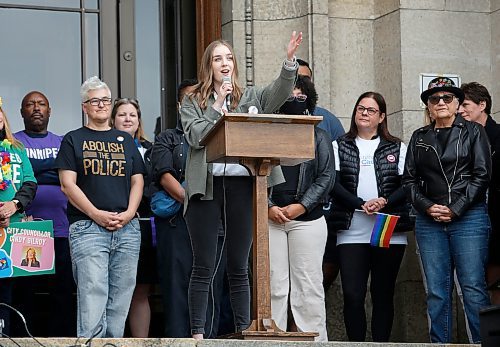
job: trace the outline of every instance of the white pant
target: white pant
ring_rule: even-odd
[[[327,239],[327,227],[325,219],[322,217],[312,221],[291,221],[279,225],[269,220],[270,259],[271,285],[271,299],[272,317],[280,329],[286,331],[287,323],[288,300],[290,297],[290,305],[295,322],[299,331],[308,332],[318,332],[319,336],[315,341],[327,341],[326,316],[323,284],[322,263],[324,251]]]

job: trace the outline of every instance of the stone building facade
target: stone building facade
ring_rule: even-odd
[[[478,81],[488,87],[494,100],[500,100],[500,85],[496,82],[500,77],[500,0],[250,0],[222,0],[222,36],[234,44],[240,64],[240,75],[243,84],[264,84],[276,75],[278,65],[283,57],[287,41],[292,30],[303,31],[305,40],[299,49],[298,56],[310,62],[314,72],[314,80],[320,96],[319,103],[339,116],[345,127],[348,126],[353,104],[361,93],[368,90],[375,90],[382,93],[387,100],[391,130],[408,141],[413,130],[421,124],[423,119],[419,96],[420,92],[419,73],[459,74],[463,82]],[[493,113],[498,114],[500,110],[494,103]]]
[[[320,98],[319,104],[335,113],[347,129],[354,102],[361,93],[371,89],[380,92],[387,98],[390,130],[407,142],[413,131],[423,123],[423,113],[419,98],[421,73],[458,74],[464,82],[476,80],[488,87],[493,96],[493,115],[500,119],[500,18],[500,0],[108,0],[104,1],[0,0],[0,32],[5,33],[2,37],[0,92],[13,129],[19,130],[24,128],[19,112],[19,104],[26,92],[35,89],[42,91],[49,97],[52,109],[50,130],[61,135],[84,124],[78,90],[82,81],[93,75],[99,75],[110,85],[114,96],[134,97],[140,99],[144,124],[151,139],[158,115],[164,121],[163,128],[175,126],[177,120],[175,91],[180,80],[196,76],[196,56],[200,57],[205,46],[222,32],[222,37],[232,42],[239,57],[241,85],[262,85],[271,80],[278,72],[291,31],[295,30],[304,32],[304,40],[297,55],[311,63]],[[410,242],[398,280],[393,340],[412,342],[428,341],[424,291],[413,240]],[[331,340],[344,340],[345,334],[342,319],[342,296],[338,280],[328,293],[328,310],[329,332]],[[463,319],[460,314],[455,317],[459,327],[454,335],[457,342],[466,341]]]
[[[329,109],[340,118],[346,130],[349,124],[354,102],[363,91],[374,90],[383,94],[387,101],[389,125],[392,133],[408,141],[413,131],[423,124],[423,111],[420,101],[420,73],[458,74],[463,82],[477,81],[488,87],[493,99],[493,116],[500,119],[500,7],[500,0],[222,0],[222,36],[234,44],[239,63],[241,84],[261,85],[271,80],[285,55],[285,48],[292,30],[303,31],[304,39],[297,55],[310,63],[314,71],[314,79],[319,95],[319,105]],[[417,342],[428,342],[425,295],[413,238],[410,242],[397,283],[396,312],[392,339],[396,341]],[[342,319],[342,297],[338,280],[328,293],[329,339],[340,340],[346,339]],[[456,315],[455,341],[467,342],[462,313]],[[454,305],[460,310],[460,300]]]

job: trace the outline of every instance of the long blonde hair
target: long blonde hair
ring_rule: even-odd
[[[30,247],[31,248],[28,248],[26,252],[26,256],[25,258],[28,262],[29,260],[29,259],[28,255],[30,250],[33,251],[33,257],[34,261],[38,261],[36,257],[36,250],[34,248]]]
[[[229,42],[222,40],[217,40],[210,43],[205,50],[201,60],[198,76],[198,83],[195,87],[192,93],[187,95],[195,99],[203,110],[207,108],[208,101],[214,90],[213,71],[212,67],[213,53],[216,47],[220,45],[226,46],[230,51],[233,56],[233,72],[231,78],[231,82],[233,86],[233,90],[231,94],[231,103],[230,107],[233,111],[240,101],[242,94],[242,89],[239,85],[238,80],[238,70],[236,58],[232,47]]]
[[[424,126],[430,125],[433,121],[432,117],[431,117],[429,108],[426,106],[424,110]]]
[[[10,128],[9,122],[6,114],[0,105],[0,112],[2,113],[3,117],[4,128],[5,134],[5,139],[6,139],[11,143],[13,147],[20,148],[24,148],[23,144],[14,137]]]

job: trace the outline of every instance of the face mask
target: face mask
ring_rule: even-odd
[[[299,115],[304,115],[309,114],[307,108],[307,103],[305,102],[299,102],[296,100],[292,100],[294,101],[286,101],[281,107],[279,111],[280,114]]]

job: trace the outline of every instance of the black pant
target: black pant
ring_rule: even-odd
[[[12,305],[12,294],[13,278],[2,278],[0,281],[0,302],[8,305]],[[10,329],[10,325],[11,310],[4,306],[0,306],[0,320],[3,320],[4,323],[3,334],[9,335],[11,334]]]
[[[48,335],[54,337],[71,337],[76,336],[76,319],[77,315],[76,311],[76,286],[73,277],[71,258],[68,239],[66,238],[55,238],[55,261],[56,271],[55,275],[49,277],[49,291],[51,306],[49,313],[52,321],[49,325]]]
[[[68,239],[64,237],[55,237],[54,241],[55,263],[55,274],[38,276],[20,277],[14,279],[14,297],[13,301],[16,307],[24,315],[31,333],[37,336],[68,337],[76,337],[76,286],[73,278],[70,252]],[[18,317],[12,319],[12,333],[16,336],[29,336],[25,330],[24,325]],[[49,294],[47,303],[41,300],[41,296],[35,294],[45,292]],[[45,307],[47,308],[44,317],[42,313]],[[45,320],[48,316],[51,320]]]
[[[234,331],[233,313],[231,307],[229,291],[229,286],[227,285],[227,274],[226,270],[227,260],[226,256],[227,252],[227,248],[225,246],[225,234],[222,222],[219,229],[216,261],[217,261],[215,273],[209,289],[207,313],[205,327],[205,336],[208,338],[216,338],[220,335],[231,333]]]
[[[161,288],[164,317],[164,331],[165,337],[172,337],[183,338],[191,336],[188,302],[188,290],[192,267],[192,252],[191,243],[181,209],[176,216],[170,219],[155,218],[157,243],[158,273]],[[210,294],[205,329],[209,338],[216,338],[219,331],[225,332],[225,324],[218,319],[222,317],[226,317],[228,313],[232,315],[230,304],[226,304],[224,283],[225,275],[225,256],[222,256],[221,263],[213,281],[213,290]],[[217,260],[222,252],[223,236],[219,236],[218,241]]]
[[[181,210],[176,216],[171,219],[164,219],[155,217],[157,244],[158,268],[158,273],[162,296],[164,319],[164,333],[166,337],[177,338],[191,337],[189,322],[188,299],[187,295],[192,265],[192,254],[191,245],[185,222]]]
[[[205,333],[205,324],[209,289],[215,269],[217,258],[217,248],[219,224],[222,218],[226,231],[225,244],[227,252],[227,273],[229,282],[231,303],[236,331],[246,330],[250,323],[250,290],[248,276],[248,260],[252,239],[252,206],[253,186],[251,177],[228,177],[214,177],[213,200],[200,200],[199,196],[195,196],[190,199],[186,215],[186,221],[191,239],[193,251],[193,266],[189,288],[189,305],[192,334]]]
[[[212,325],[212,334],[208,337],[215,338],[218,336],[229,334],[234,331],[234,325],[233,312],[231,307],[229,285],[227,274],[224,265],[224,270],[222,273],[220,267],[215,276],[213,287],[213,291],[215,300],[214,305],[215,318]],[[210,314],[210,301],[209,304],[209,309],[207,313],[207,317],[206,332],[208,329]],[[223,260],[225,264],[225,256]]]
[[[344,320],[347,334],[350,341],[365,341],[367,327],[365,309],[365,300],[368,278],[371,274],[370,290],[372,302],[372,318],[371,322],[372,338],[374,342],[385,342],[389,341],[393,323],[394,309],[393,297],[396,280],[406,245],[392,245],[388,248],[373,247],[368,244],[343,244],[338,246],[341,278],[344,300]]]

